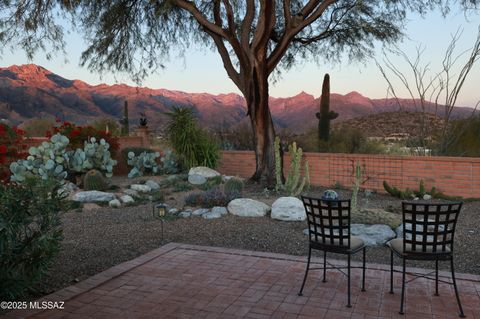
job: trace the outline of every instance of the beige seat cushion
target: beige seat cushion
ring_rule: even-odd
[[[363,241],[360,237],[354,236],[350,236],[350,250],[355,250],[364,246],[364,242]],[[315,236],[311,234],[311,241],[324,245],[339,246],[340,246],[340,241],[339,239],[335,239],[333,245],[331,245],[329,240],[327,239],[326,238],[326,243],[322,243],[322,241],[321,237],[318,237],[318,241],[315,241]],[[344,246],[348,245],[346,238],[345,238],[343,242]]]
[[[395,251],[401,254],[403,254],[404,253],[403,248],[403,239],[399,238],[397,238],[392,240],[388,243],[391,248]],[[433,246],[431,245],[426,247],[426,253],[440,253],[450,252],[450,249],[447,245],[445,251],[442,251],[442,245],[437,245],[437,251],[433,252]],[[422,250],[422,246],[420,245],[416,245],[415,250],[414,252],[412,249],[412,245],[407,243],[406,248],[406,252],[409,253],[424,253]]]

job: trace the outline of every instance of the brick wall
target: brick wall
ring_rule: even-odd
[[[377,155],[311,153],[305,153],[305,157],[309,163],[311,181],[313,185],[329,187],[338,184],[350,188],[353,183],[353,172],[356,161],[360,163],[364,171],[365,184],[361,187],[384,192],[383,183],[384,179],[391,185],[403,189],[407,188],[418,189],[419,183],[423,178],[427,190],[434,186],[440,191],[452,196],[461,196],[467,198],[480,198],[480,158],[440,157],[387,156]],[[255,160],[254,153],[249,151],[223,151],[220,162],[219,171],[227,175],[235,175],[243,177],[249,177],[255,172]],[[290,160],[287,154],[285,161],[287,169]]]

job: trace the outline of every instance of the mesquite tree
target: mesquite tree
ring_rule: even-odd
[[[124,0],[109,1],[93,0],[54,0],[44,1],[0,0],[0,42],[13,41],[31,55],[38,49],[50,48],[55,51],[63,47],[63,36],[65,21],[70,21],[76,30],[84,32],[88,46],[81,56],[81,63],[96,71],[126,71],[138,80],[161,65],[162,58],[168,57],[169,50],[174,47],[186,49],[191,42],[202,43],[217,50],[229,77],[239,89],[245,98],[255,138],[256,169],[253,180],[264,179],[269,187],[274,185],[274,142],[275,132],[268,104],[270,77],[302,60],[323,57],[331,63],[340,60],[343,55],[353,59],[363,59],[371,53],[375,42],[392,43],[401,37],[407,11],[425,12],[439,6],[446,12],[449,5],[458,3],[469,9],[477,9],[479,0],[307,0],[159,0],[144,1]]]

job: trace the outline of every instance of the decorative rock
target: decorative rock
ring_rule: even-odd
[[[191,217],[192,213],[190,210],[185,210],[187,211],[183,211],[178,214],[178,216],[183,218],[187,218]]]
[[[198,209],[192,212],[192,216],[201,216],[210,212],[210,210],[209,209],[201,208],[202,209]]]
[[[170,208],[169,210],[168,208],[168,214],[173,215],[177,214],[178,213],[178,209],[174,208]]]
[[[114,199],[110,201],[109,202],[109,207],[116,208],[117,208],[121,207],[121,203],[118,199]]]
[[[212,178],[216,176],[220,176],[222,175],[218,172],[212,169],[207,167],[200,166],[198,167],[194,167],[190,169],[188,175],[199,175],[205,178],[205,179]]]
[[[301,200],[295,197],[280,197],[273,203],[271,211],[271,218],[284,221],[302,221],[306,220],[306,215],[304,206]]]
[[[153,190],[157,190],[160,189],[160,185],[156,182],[152,180],[149,180],[144,184],[150,187],[152,191]]]
[[[122,203],[127,204],[135,202],[135,201],[132,196],[128,195],[124,195],[120,197],[121,202],[124,202]]]
[[[356,224],[351,224],[351,235],[357,236],[361,238],[367,246],[373,246],[382,245],[391,239],[395,237],[395,232],[387,225],[378,224],[374,225]]]
[[[309,229],[307,228],[303,230],[303,234],[306,236],[310,235],[309,234]]]
[[[266,215],[270,211],[270,207],[265,203],[250,199],[246,198],[239,198],[231,201],[228,205],[228,210],[231,214],[243,217],[262,217]]]
[[[133,184],[129,187],[133,190],[143,193],[148,193],[152,190],[150,186],[141,184]]]
[[[123,192],[124,194],[134,197],[138,196],[138,191],[131,189],[125,189]]]
[[[234,178],[234,176],[230,176],[224,175],[222,177],[222,181],[225,182],[233,178]]]
[[[226,207],[224,207],[216,206],[212,208],[211,212],[214,214],[227,215],[228,213],[228,211]]]
[[[196,174],[194,174],[190,175],[189,173],[188,177],[188,181],[190,184],[197,185],[201,185],[205,183],[206,183],[207,179],[203,176]]]
[[[202,215],[203,218],[206,219],[214,219],[219,218],[223,215],[221,214],[217,211],[218,212],[214,212],[212,209],[212,211]]]
[[[98,191],[83,191],[77,193],[73,196],[73,200],[75,201],[82,202],[108,202],[115,199],[115,195],[111,193],[104,192]]]
[[[67,195],[72,193],[80,189],[79,188],[79,187],[75,184],[71,182],[66,182],[58,191],[59,194],[67,194]]]
[[[426,194],[423,196],[423,200],[431,200],[432,198],[432,196],[428,194]]]

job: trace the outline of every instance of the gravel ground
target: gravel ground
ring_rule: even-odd
[[[31,297],[47,294],[87,278],[110,267],[139,256],[162,245],[161,238],[161,221],[152,218],[150,205],[143,205],[119,209],[103,208],[80,212],[68,212],[63,215],[64,238],[61,252],[56,259],[50,272],[39,285],[38,293]],[[166,221],[164,229],[164,243],[172,242],[225,247],[299,255],[307,255],[307,240],[302,232],[306,227],[306,222],[286,222],[276,221],[269,218],[245,218],[230,215],[209,221],[199,217]],[[456,272],[480,274],[480,202],[466,203],[460,217],[456,235],[455,252]],[[389,196],[372,195],[367,203],[364,198],[360,200],[360,205],[376,208],[391,207],[399,211],[401,202]],[[384,247],[367,249],[367,262],[389,264],[389,250]],[[270,205],[276,196],[270,195],[262,190],[250,187],[246,191],[248,196],[259,198]],[[182,200],[177,193],[174,197],[169,195],[167,199],[176,203]],[[416,264],[423,267],[433,268],[432,264]],[[348,191],[340,191],[341,196],[350,196]],[[448,269],[448,263],[440,263],[442,269]],[[318,194],[320,189],[311,191]],[[414,266],[412,261],[406,264]],[[339,254],[333,258],[341,258]]]

